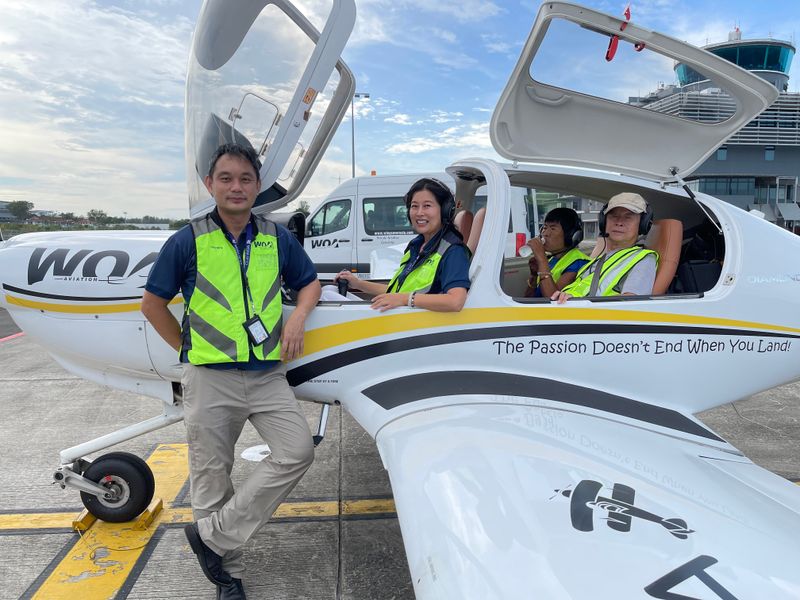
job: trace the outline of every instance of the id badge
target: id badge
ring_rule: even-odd
[[[255,346],[259,346],[269,339],[269,335],[263,323],[258,315],[255,315],[243,323],[245,329],[251,342]]]

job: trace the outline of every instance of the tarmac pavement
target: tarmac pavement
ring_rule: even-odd
[[[114,526],[98,522],[80,536],[72,530],[72,521],[83,509],[78,493],[50,485],[60,450],[161,413],[159,401],[99,386],[67,373],[23,334],[0,308],[0,402],[4,416],[0,421],[0,552],[0,599],[23,598],[211,599],[215,597],[183,535],[182,525],[190,520],[184,425],[180,423],[121,444],[118,448],[148,459],[157,476],[156,496],[164,499],[164,507],[151,524]],[[331,410],[325,441],[318,447],[314,464],[273,519],[244,548],[248,571],[244,580],[249,599],[321,599],[388,600],[414,597],[387,477],[373,441],[348,414],[336,407]],[[796,382],[705,413],[700,418],[759,464],[795,482],[800,479],[800,384]],[[237,453],[262,442],[248,423],[237,445]],[[247,476],[254,463],[237,459],[232,476],[235,486]],[[316,429],[319,407],[303,403],[312,430]]]
[[[78,492],[51,485],[60,450],[161,413],[159,401],[96,385],[65,372],[38,346],[22,335],[0,342],[0,404],[6,417],[0,420],[0,551],[0,599],[23,598],[211,599],[216,589],[205,579],[181,529],[189,519],[188,470],[183,458],[182,482],[169,505],[172,522],[160,524],[133,565],[96,553],[89,568],[42,587],[75,548],[86,554],[97,545],[85,534],[82,538],[70,529],[71,521],[83,509]],[[284,516],[271,521],[246,546],[247,573],[244,580],[249,599],[393,599],[414,598],[387,476],[372,440],[343,410],[332,406],[325,438],[317,449],[315,462],[282,507]],[[121,444],[115,448],[147,458],[163,444],[185,446],[185,427],[179,423]],[[97,586],[79,595],[71,583],[106,579],[116,570],[128,572],[115,596],[115,585]],[[236,454],[263,442],[248,423],[237,445]],[[232,476],[235,485],[246,478],[254,463],[237,458]],[[0,340],[19,332],[4,310],[0,308]],[[312,431],[316,430],[319,407],[302,402]],[[341,500],[347,511],[343,514],[336,508]]]

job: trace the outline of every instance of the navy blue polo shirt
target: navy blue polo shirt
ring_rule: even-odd
[[[187,307],[195,287],[197,268],[195,239],[190,225],[186,225],[170,237],[163,246],[149,274],[145,288],[149,292],[167,300],[174,298],[180,290]],[[295,237],[285,227],[276,224],[278,245],[279,269],[285,287],[298,291],[318,278],[315,267]],[[226,363],[206,366],[225,369],[234,368],[248,370],[269,369],[281,362],[276,360],[260,361],[251,353],[250,361],[243,363]],[[244,230],[236,241],[240,256],[246,246],[246,230]],[[212,216],[215,222],[225,228],[215,211]],[[180,362],[189,362],[185,352],[181,352]]]
[[[470,289],[469,270],[469,256],[467,248],[462,244],[454,245],[449,247],[440,260],[434,280],[428,293],[434,294],[445,293],[454,288]],[[423,235],[419,235],[410,241],[406,250],[411,254],[406,269],[410,269],[418,256],[424,240]]]

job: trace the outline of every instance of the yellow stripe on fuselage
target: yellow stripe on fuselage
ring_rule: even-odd
[[[371,338],[401,333],[411,333],[418,330],[444,328],[456,330],[475,325],[518,322],[544,323],[583,322],[643,323],[706,326],[800,334],[800,329],[778,325],[731,319],[660,312],[599,308],[541,307],[520,306],[464,309],[458,313],[439,313],[431,311],[417,311],[398,314],[383,314],[313,329],[306,331],[304,356],[327,350],[334,347]],[[141,311],[141,302],[117,304],[66,304],[34,301],[5,294],[9,304],[50,312],[78,314],[108,314]],[[176,296],[169,304],[183,303],[182,296]]]
[[[6,294],[6,301],[11,304],[27,308],[49,312],[56,312],[74,314],[106,314],[130,312],[139,312],[141,309],[141,301],[137,302],[118,304],[105,303],[101,304],[79,304],[75,303],[65,304],[35,301],[16,297]],[[169,304],[183,303],[182,297],[178,296],[172,300]]]
[[[546,307],[499,307],[466,309],[458,313],[438,313],[429,311],[380,316],[341,323],[307,331],[304,344],[306,356],[335,347],[369,338],[436,328],[458,330],[474,325],[517,322],[544,323],[563,322],[596,322],[669,324],[710,326],[800,334],[800,329],[776,325],[713,317],[642,311],[591,308]]]

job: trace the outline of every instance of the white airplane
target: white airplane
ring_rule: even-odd
[[[390,478],[416,597],[429,599],[498,598],[800,598],[800,488],[756,465],[692,415],[800,377],[800,239],[725,202],[677,185],[719,145],[773,101],[778,92],[763,80],[710,53],[611,16],[564,2],[545,2],[490,122],[493,145],[510,166],[479,158],[456,161],[448,170],[455,180],[458,200],[469,209],[475,189],[485,184],[488,210],[470,269],[472,284],[463,312],[444,314],[402,307],[381,315],[364,303],[322,303],[308,320],[305,355],[290,365],[289,378],[299,397],[327,405],[340,402],[374,438]],[[181,419],[178,359],[139,313],[142,286],[165,233],[76,232],[17,236],[0,247],[2,302],[19,326],[69,371],[100,383],[163,400],[163,415],[63,451],[55,480],[80,491],[88,509],[109,521],[134,517],[152,494],[152,477],[137,458],[118,453],[89,462],[85,456]],[[186,151],[192,217],[211,208],[198,175],[220,140],[249,141],[263,156],[262,180],[270,185],[258,210],[271,211],[296,197],[326,146],[354,91],[352,75],[339,57],[355,21],[354,0],[336,0],[321,35],[284,0],[251,2],[246,10],[229,11],[224,0],[206,0],[197,25],[188,72]],[[569,300],[564,306],[524,297],[506,281],[503,251],[514,185],[604,201],[621,190],[641,193],[653,206],[655,225],[649,239],[663,253],[653,296]],[[719,123],[699,123],[542,84],[529,75],[532,58],[553,22],[572,24],[677,60],[707,77],[733,97],[733,115]],[[678,269],[681,294],[666,288]]]

